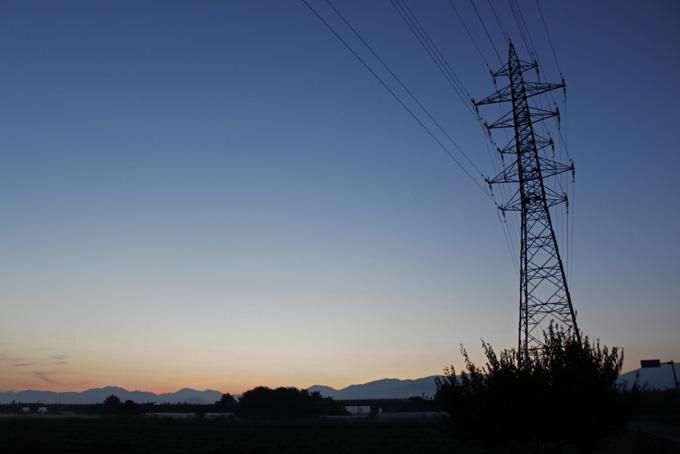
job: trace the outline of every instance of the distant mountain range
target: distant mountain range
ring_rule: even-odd
[[[629,388],[636,382],[636,376],[639,376],[639,384],[647,389],[669,389],[675,386],[673,379],[673,371],[670,365],[661,365],[661,367],[655,368],[636,369],[620,375],[618,381]],[[676,375],[680,380],[680,364],[674,364]]]
[[[430,376],[417,379],[409,379],[403,380],[392,378],[383,379],[369,382],[364,384],[354,384],[338,390],[328,386],[316,385],[307,388],[311,392],[318,392],[323,396],[341,400],[362,399],[408,398],[409,397],[420,396],[433,397],[436,391],[435,378],[438,376]]]
[[[131,391],[118,387],[93,388],[82,392],[60,392],[28,390],[17,392],[0,392],[0,403],[21,402],[54,404],[58,403],[81,404],[90,404],[101,403],[109,395],[114,394],[124,401],[129,399],[139,403],[181,403],[210,404],[220,399],[222,393],[214,390],[206,390],[202,391],[186,388],[173,393],[158,394],[144,391]],[[360,384],[356,384],[340,389],[322,385],[315,385],[308,388],[310,392],[318,392],[324,396],[340,400],[403,398],[418,396],[433,397],[436,391],[435,379],[437,375],[420,378],[403,380],[394,378],[383,379]],[[666,389],[674,387],[672,370],[668,364],[658,368],[636,369],[620,375],[619,382],[629,387],[635,382],[636,377],[639,373],[639,384],[649,389]],[[675,364],[676,374],[680,378],[680,365]]]
[[[9,403],[13,401],[29,403],[62,404],[89,404],[102,403],[105,398],[113,394],[119,397],[122,401],[131,400],[140,403],[178,403],[211,404],[220,399],[223,393],[212,390],[206,390],[202,391],[185,388],[173,393],[165,393],[159,394],[143,391],[131,391],[118,387],[104,387],[91,389],[80,392],[59,392],[28,390],[16,392],[0,392],[0,403]]]
[[[436,392],[435,380],[438,376],[434,375],[417,379],[403,380],[392,378],[373,381],[363,384],[351,385],[341,389],[335,389],[329,386],[315,385],[307,389],[311,392],[317,391],[324,396],[340,400],[394,398],[406,398],[416,396],[433,397]],[[659,368],[649,368],[633,370],[620,375],[618,382],[629,388],[635,383],[636,376],[639,376],[639,384],[649,390],[658,389],[669,389],[674,387],[673,374],[670,365],[663,365]],[[680,379],[680,364],[675,364],[676,375]]]

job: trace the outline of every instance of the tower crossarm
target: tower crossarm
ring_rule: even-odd
[[[521,113],[527,118],[522,118],[520,120],[529,121],[529,116],[532,123],[536,123],[554,117],[559,117],[559,111],[548,110],[535,107],[529,107],[528,105],[526,111]],[[509,111],[497,120],[490,124],[485,123],[486,128],[490,130],[494,129],[509,128],[515,128],[515,112]],[[526,127],[524,123],[522,126]]]
[[[541,176],[544,178],[555,176],[563,173],[575,171],[573,163],[567,165],[544,157],[540,157],[538,158],[541,168]],[[506,166],[499,174],[492,178],[486,179],[487,183],[492,185],[495,184],[509,183],[520,184],[520,176],[516,160],[513,160],[513,162]],[[533,179],[536,180],[541,177],[535,174],[529,174],[524,176],[525,180]]]
[[[517,59],[513,62],[509,62],[505,64],[497,71],[493,73],[493,78],[500,77],[509,77],[514,74],[522,73],[530,70],[534,70],[538,68],[538,64],[535,62],[528,62],[521,60]]]
[[[574,172],[575,168],[573,163],[567,164],[562,163],[543,157],[539,157],[541,167],[541,171],[543,178],[547,178],[568,172]]]
[[[550,137],[551,138],[546,138],[535,133],[534,138],[537,150],[539,151],[545,148],[550,147],[554,149],[554,140]],[[502,155],[516,155],[516,142],[513,136],[506,144],[503,148],[497,148],[497,151]]]
[[[503,212],[524,212],[523,201],[518,190],[506,203],[499,204],[498,208]],[[567,202],[568,198],[566,194],[561,194],[551,190],[546,190],[545,201],[548,207],[552,207]],[[531,201],[533,202],[537,202],[536,198],[531,199],[525,197],[524,201],[527,202]]]
[[[565,87],[565,83],[525,82],[526,97],[528,98],[542,94]],[[512,86],[508,85],[500,89],[484,99],[477,101],[473,101],[475,106],[479,106],[497,103],[512,102]]]

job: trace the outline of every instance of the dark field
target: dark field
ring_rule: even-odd
[[[61,418],[39,417],[0,417],[0,450],[3,454],[43,452],[96,453],[333,453],[472,453],[531,452],[516,446],[511,450],[506,447],[489,447],[461,442],[448,435],[439,422],[322,421],[288,422],[245,422],[164,420],[143,418]],[[606,453],[676,453],[680,445],[630,430],[612,438],[595,452]],[[562,453],[583,452],[566,448]]]
[[[121,453],[316,453],[395,453],[451,452],[457,444],[442,432],[436,424],[409,423],[331,422],[288,422],[254,423],[215,421],[188,421],[178,420],[93,418],[89,419],[12,418],[0,420],[0,438],[2,445],[0,452],[7,453],[24,452]]]

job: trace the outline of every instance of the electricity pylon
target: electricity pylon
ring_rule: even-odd
[[[520,361],[542,348],[543,332],[552,322],[575,334],[580,342],[580,336],[554,229],[551,220],[550,207],[568,202],[567,195],[556,192],[545,184],[545,179],[567,172],[574,172],[573,162],[567,165],[549,158],[544,150],[554,148],[553,139],[540,136],[534,128],[535,124],[553,117],[559,118],[559,110],[546,110],[529,105],[529,98],[565,87],[564,81],[558,84],[526,81],[525,72],[538,69],[538,65],[520,60],[512,43],[509,44],[508,63],[493,74],[494,80],[498,77],[508,77],[509,84],[480,101],[473,101],[475,106],[511,102],[512,109],[493,123],[485,124],[490,134],[493,129],[514,128],[514,136],[504,148],[497,148],[502,158],[509,156],[513,159],[496,177],[487,179],[488,185],[509,184],[516,188],[511,198],[498,207],[503,212],[519,212],[521,217],[520,264],[520,294],[518,350]]]

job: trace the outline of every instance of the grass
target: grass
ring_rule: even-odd
[[[193,421],[140,418],[136,419],[94,418],[87,419],[13,418],[0,420],[0,437],[3,453],[26,452],[113,453],[232,453],[398,453],[450,452],[458,445],[435,424],[429,423],[326,422],[322,421],[290,422],[234,422],[197,420]]]
[[[474,453],[530,452],[516,446],[511,450],[486,448],[476,444],[463,443],[451,437],[441,424],[434,422],[322,421],[231,422],[215,420],[177,420],[142,418],[87,418],[7,417],[0,419],[0,450],[3,454],[37,452],[149,454],[160,453],[247,453],[251,454],[288,453],[303,454],[310,453],[347,454],[414,453]],[[680,446],[630,430],[613,437],[596,452],[604,454],[677,453]],[[563,453],[582,452],[563,449]]]

